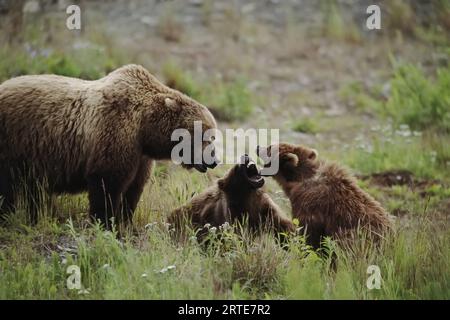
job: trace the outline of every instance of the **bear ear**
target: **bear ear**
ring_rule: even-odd
[[[293,153],[287,153],[285,156],[286,161],[293,165],[293,166],[297,166],[299,162],[299,159],[297,155]]]
[[[224,190],[225,186],[225,182],[224,179],[219,179],[217,182],[218,186],[220,190]]]
[[[173,108],[177,107],[177,105],[176,101],[168,97],[167,96],[164,100],[165,105],[169,108]]]
[[[316,149],[312,149],[308,157],[309,160],[315,160],[318,156],[318,151]]]

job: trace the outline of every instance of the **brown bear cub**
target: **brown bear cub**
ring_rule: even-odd
[[[216,184],[210,187],[202,193],[194,197],[189,204],[179,208],[172,212],[167,221],[174,226],[176,231],[182,231],[183,227],[186,223],[191,223],[194,228],[203,228],[198,235],[200,240],[207,230],[204,226],[208,224],[212,227],[218,227],[226,223],[243,222],[247,220],[249,226],[252,231],[256,231],[267,227],[275,231],[275,233],[283,233],[294,231],[295,227],[291,221],[282,213],[281,209],[277,206],[266,192],[261,189],[264,184],[264,179],[253,160],[249,156],[245,155],[241,157],[241,163],[236,165],[222,178],[218,180]]]
[[[328,163],[317,159],[317,151],[306,147],[284,143],[273,145],[266,148],[258,147],[257,153],[263,160],[276,157],[272,152],[278,152],[279,170],[273,177],[283,189],[291,202],[293,217],[299,219],[300,224],[304,227],[308,243],[315,248],[319,248],[323,236],[329,236],[339,239],[352,234],[358,227],[369,232],[369,234],[378,238],[391,227],[391,218],[379,203],[357,185],[356,181],[346,170],[334,163]],[[271,162],[265,162],[265,167],[271,166]]]

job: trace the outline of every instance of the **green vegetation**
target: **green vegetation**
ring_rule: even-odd
[[[387,24],[387,29],[392,33],[401,32],[407,34],[412,35],[416,26],[416,16],[414,11],[409,2],[405,0],[391,0],[393,1],[388,1],[386,6],[387,16],[386,22]]]
[[[366,89],[364,85],[360,82],[354,81],[356,82],[351,82],[343,86],[339,91],[339,96],[342,101],[346,104],[354,108],[359,111],[372,112],[379,107],[379,101],[382,97],[381,93],[382,89],[378,88],[374,88],[370,90]]]
[[[450,68],[437,69],[436,81],[429,80],[421,70],[414,66],[406,65],[398,68],[391,83],[391,94],[387,102],[384,106],[384,112],[389,116],[393,118],[396,124],[408,124],[411,128],[421,130],[435,128],[450,133]]]
[[[201,89],[198,83],[194,81],[194,80],[191,74],[182,70],[176,63],[170,61],[163,65],[162,73],[166,84],[170,87],[175,89],[189,96],[194,99],[199,99],[201,96]]]
[[[244,120],[252,114],[253,110],[252,96],[247,87],[246,82],[242,79],[238,79],[230,83],[224,83],[220,82],[213,85],[209,88],[204,89],[206,93],[205,98],[205,104],[211,108],[215,114],[217,118],[225,121]]]
[[[68,52],[47,49],[41,50],[30,47],[28,48],[5,46],[0,49],[0,81],[8,79],[12,77],[29,74],[43,74],[48,73],[81,78],[88,80],[92,80],[100,78],[116,68],[122,65],[122,59],[118,56],[105,56],[105,52],[100,48],[83,48]]]
[[[161,2],[156,26],[147,22],[140,32],[136,26],[116,32],[107,25],[103,33],[96,16],[86,16],[88,28],[79,33],[61,29],[60,17],[33,16],[34,21],[23,21],[23,29],[11,19],[11,28],[0,34],[0,81],[19,75],[51,73],[95,80],[127,62],[142,64],[150,70],[158,70],[167,84],[208,106],[219,121],[238,122],[230,124],[219,123],[221,128],[245,125],[281,128],[283,141],[302,143],[292,131],[321,135],[309,137],[320,154],[337,160],[363,176],[357,182],[396,217],[395,231],[379,244],[372,244],[362,236],[351,249],[326,238],[323,250],[337,260],[332,260],[306,246],[304,237],[291,235],[283,249],[270,234],[255,237],[243,232],[224,231],[219,240],[218,233],[209,232],[207,249],[190,234],[184,241],[173,241],[173,231],[164,222],[168,214],[208,186],[227,169],[221,166],[204,175],[165,163],[157,163],[153,177],[143,194],[131,227],[118,226],[114,232],[106,231],[89,221],[87,194],[57,197],[54,209],[40,208],[41,219],[35,227],[28,224],[26,204],[21,202],[17,211],[0,224],[0,299],[362,299],[450,299],[450,237],[448,216],[450,208],[450,84],[449,54],[450,6],[447,0],[432,1],[430,23],[424,23],[414,1],[398,0],[382,2],[382,30],[366,37],[340,1],[322,0],[318,18],[323,18],[319,34],[303,23],[294,4],[285,4],[286,19],[283,30],[247,17],[265,8],[233,2],[224,7],[222,21],[212,0],[196,4],[200,21],[192,24],[178,12],[177,4]],[[374,182],[374,174],[406,169],[412,173],[413,184],[385,185]],[[265,188],[286,213],[290,212],[288,201],[273,179],[267,178]],[[75,264],[81,268],[82,290],[68,290],[66,268]],[[369,290],[366,286],[368,265],[379,265],[383,281],[380,289]],[[325,110],[337,100],[345,105],[348,113],[336,115]],[[317,116],[297,118],[298,107],[305,107]],[[403,64],[388,69],[388,53]],[[254,112],[255,100],[264,112]],[[127,47],[126,56],[119,50],[122,45]],[[192,65],[205,71],[198,75]],[[393,72],[392,80],[384,76]],[[253,80],[250,91],[247,80]]]
[[[208,106],[218,119],[226,121],[244,120],[253,113],[253,105],[251,93],[248,89],[244,79],[237,79],[231,82],[225,82],[218,80],[208,84],[202,85],[195,81],[191,74],[184,71],[173,62],[167,62],[163,68],[163,75],[166,81],[167,85],[184,93]]]
[[[322,0],[320,3],[323,14],[323,34],[327,37],[331,39],[348,41],[349,42],[361,42],[361,37],[358,28],[352,18],[353,17],[345,17],[342,10],[341,10],[340,6],[336,0]]]
[[[319,128],[316,119],[306,117],[296,121],[293,125],[292,129],[297,132],[314,134],[319,131]]]
[[[337,269],[332,268],[330,259],[317,254],[305,245],[303,237],[291,235],[286,249],[281,248],[269,233],[255,238],[244,232],[236,233],[226,229],[219,240],[218,231],[209,234],[210,244],[206,250],[192,237],[181,243],[171,240],[171,230],[163,225],[164,218],[169,211],[209,184],[205,176],[176,169],[169,174],[162,173],[155,180],[150,193],[147,189],[134,220],[134,230],[121,231],[124,237],[118,241],[115,233],[104,231],[97,225],[88,225],[84,212],[86,205],[85,196],[81,199],[63,196],[58,199],[58,217],[46,217],[34,228],[29,227],[20,213],[0,229],[0,298],[79,299],[245,299],[253,298],[282,299],[450,299],[449,250],[450,233],[444,231],[449,227],[443,219],[441,225],[432,224],[431,219],[439,219],[435,214],[436,205],[413,200],[418,207],[405,226],[398,221],[399,229],[377,248],[365,241],[358,242],[353,249],[343,249],[330,240],[326,242],[327,252],[335,252]],[[383,281],[381,289],[369,291],[366,286],[368,265],[379,265]],[[83,289],[70,291],[66,285],[68,265],[80,266]],[[449,190],[435,186],[433,192],[442,197],[448,194]]]
[[[417,6],[414,6],[413,1],[407,0],[392,0],[383,4],[383,8],[386,13],[385,17],[386,27],[384,29],[390,34],[400,36],[404,34],[410,37],[414,37],[428,43],[432,43],[438,45],[444,45],[448,44],[448,40],[450,28],[450,5],[448,1],[444,0],[438,0],[430,3],[429,12],[435,16],[435,20],[432,24],[423,23],[420,19]]]
[[[380,116],[383,121],[392,120],[382,127],[378,127],[370,141],[361,144],[344,155],[344,158],[350,166],[365,174],[395,169],[404,169],[409,170],[419,177],[428,178],[447,178],[450,166],[450,149],[447,142],[449,138],[450,128],[450,68],[437,69],[436,79],[432,80],[428,77],[417,67],[410,65],[404,65],[396,68],[390,84],[390,90],[387,100],[381,97],[380,89],[372,89],[372,93],[368,93],[359,83],[353,83],[344,87],[340,92],[342,98],[352,105],[360,105],[364,110]]]
[[[373,173],[396,169],[404,169],[413,172],[416,176],[424,178],[433,178],[448,177],[450,163],[448,159],[450,159],[449,149],[442,137],[437,135],[414,136],[414,133],[406,129],[402,131],[385,132],[383,137],[377,137],[373,138],[370,144],[357,146],[353,148],[343,156],[345,162],[351,167],[364,174],[368,174]],[[410,136],[406,139],[404,135]]]

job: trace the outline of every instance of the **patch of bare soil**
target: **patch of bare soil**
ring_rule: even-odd
[[[414,176],[413,172],[406,170],[390,170],[386,171],[358,177],[361,179],[368,181],[372,184],[380,187],[407,186],[413,190],[417,192],[423,197],[429,195],[427,190],[433,185],[442,184],[442,182],[438,180],[434,179],[420,179]]]
[[[371,183],[379,186],[386,187],[391,187],[397,185],[407,185],[412,187],[414,183],[414,178],[413,173],[407,170],[391,170],[386,172],[375,173],[368,176],[363,177],[364,181],[365,180],[369,179]]]

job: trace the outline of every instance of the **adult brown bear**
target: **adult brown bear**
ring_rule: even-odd
[[[30,205],[32,221],[36,221],[39,204],[38,188],[44,186],[48,194],[89,192],[90,215],[108,226],[109,218],[123,216],[126,221],[131,218],[150,173],[153,159],[169,159],[176,141],[171,141],[171,135],[174,129],[183,128],[193,133],[195,121],[202,121],[202,131],[216,128],[216,121],[206,107],[179,92],[164,85],[141,66],[127,65],[96,81],[89,81],[53,75],[24,76],[11,79],[0,85],[0,182],[1,212],[14,210],[17,191],[25,184]],[[185,164],[186,167],[194,167],[202,172],[215,166],[215,161],[209,163]],[[200,143],[201,152],[210,142]]]
[[[225,176],[220,179],[212,186],[196,196],[187,204],[173,211],[169,217],[168,222],[174,225],[176,231],[183,233],[183,229],[188,222],[196,228],[201,230],[198,235],[201,240],[206,231],[203,227],[207,224],[213,227],[218,227],[227,222],[230,223],[247,221],[249,228],[254,231],[259,231],[265,229],[272,229],[276,235],[295,231],[295,227],[291,220],[283,214],[281,210],[270,197],[266,192],[261,189],[264,184],[264,180],[261,176],[259,171],[255,163],[249,156],[245,155],[241,158],[241,163],[232,167]]]
[[[301,225],[305,227],[308,242],[314,247],[318,248],[324,235],[339,238],[350,236],[358,228],[366,230],[369,234],[378,238],[391,227],[391,218],[379,203],[357,185],[356,181],[345,169],[334,163],[328,163],[317,159],[317,151],[303,146],[281,143],[264,148],[258,147],[257,154],[263,158],[279,159],[279,170],[273,177],[283,189],[286,195],[290,200],[292,207],[292,215],[300,220]],[[266,167],[273,165],[269,161],[265,163]]]

